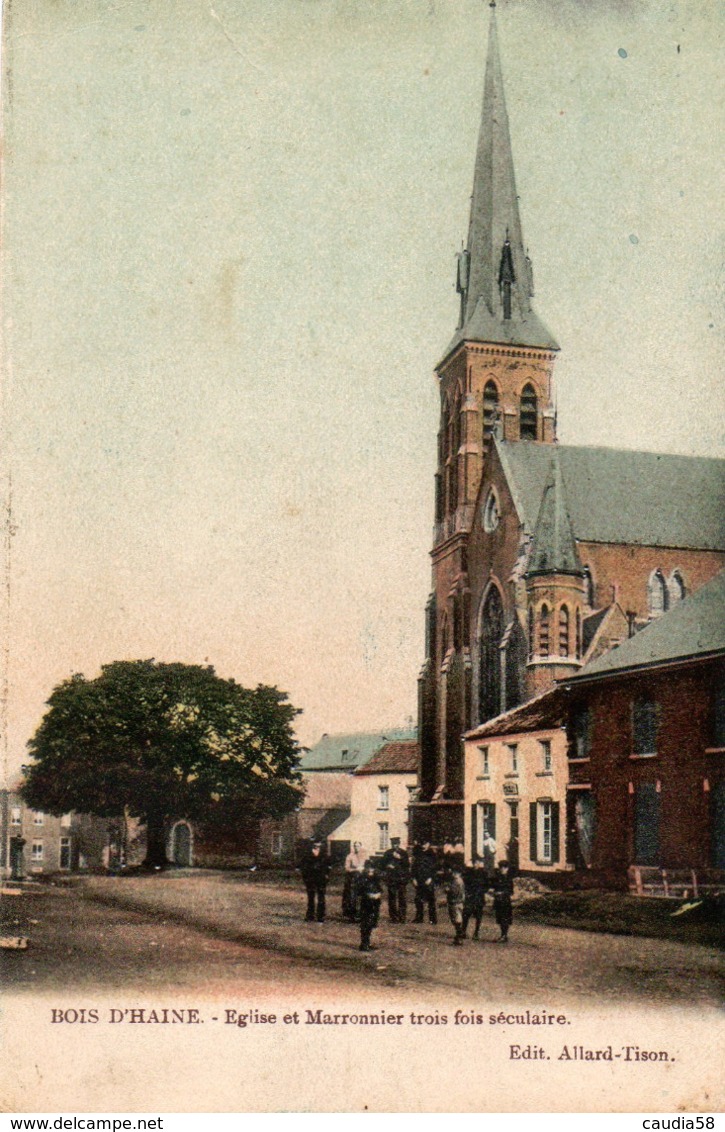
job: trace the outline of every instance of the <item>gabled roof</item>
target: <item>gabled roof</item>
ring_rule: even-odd
[[[725,460],[595,447],[557,446],[557,451],[572,530],[576,541],[679,548],[725,550]],[[524,529],[530,534],[534,529],[552,457],[552,446],[529,441],[494,441]]]
[[[303,755],[299,765],[302,771],[336,770],[351,772],[363,763],[368,761],[381,746],[389,740],[405,740],[416,739],[416,729],[391,728],[386,731],[346,733],[345,734],[323,735],[319,742]]]
[[[393,773],[417,773],[420,762],[420,747],[417,741],[413,740],[391,742],[387,743],[375,753],[370,760],[355,771],[355,775],[367,775]]]
[[[491,739],[495,737],[533,731],[551,730],[563,726],[565,719],[566,691],[561,687],[554,687],[526,702],[478,726],[464,735],[465,740]]]
[[[305,809],[350,808],[351,782],[349,776],[333,772],[318,772],[303,776],[305,796],[301,806]]]
[[[577,686],[585,681],[645,667],[652,667],[688,659],[698,659],[725,653],[725,570],[671,610],[607,653],[588,664],[566,683]]]

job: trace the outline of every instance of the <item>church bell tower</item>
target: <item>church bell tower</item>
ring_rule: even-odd
[[[498,44],[495,1],[491,5],[482,113],[476,156],[467,243],[457,259],[456,286],[460,302],[459,323],[437,369],[441,408],[435,492],[435,518],[433,554],[433,590],[427,606],[426,658],[419,682],[419,735],[422,753],[420,802],[413,815],[413,835],[438,841],[463,834],[463,753],[461,736],[471,725],[471,616],[468,577],[469,540],[475,507],[494,436],[504,440],[548,444],[555,442],[555,415],[552,403],[552,369],[559,345],[532,309],[533,271],[523,240]]]

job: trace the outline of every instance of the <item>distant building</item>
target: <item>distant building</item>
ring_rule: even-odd
[[[409,808],[416,799],[420,750],[416,740],[387,742],[365,763],[357,768],[353,775],[349,818],[335,832],[335,838],[350,844],[358,841],[370,855],[388,850],[393,837],[398,837],[405,848],[409,841]]]
[[[123,839],[120,822],[70,812],[59,817],[28,807],[17,790],[0,790],[0,874],[15,879],[72,871],[100,869],[116,864],[121,860]]]
[[[337,734],[324,734],[318,743],[303,755],[300,765],[306,796],[298,811],[279,820],[269,819],[261,822],[257,855],[260,864],[293,866],[296,862],[302,846],[313,838],[326,841],[332,853],[338,860],[349,851],[350,839],[342,828],[351,815],[354,772],[369,761],[387,741],[415,740],[415,730],[394,728],[386,731]]]

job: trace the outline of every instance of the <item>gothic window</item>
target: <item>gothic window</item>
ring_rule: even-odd
[[[520,402],[520,439],[537,440],[537,398],[535,390],[531,384],[527,384],[522,391]]]
[[[686,595],[685,585],[682,576],[678,570],[674,570],[671,575],[668,584],[669,607],[673,606],[682,600]]]
[[[575,629],[576,633],[575,650],[576,659],[580,660],[582,656],[582,623],[580,610],[577,608],[576,615],[576,620]]]
[[[491,533],[496,530],[499,524],[500,516],[498,499],[494,490],[490,488],[484,505],[483,516],[483,525],[486,532]]]
[[[528,651],[530,661],[533,657],[535,652],[535,618],[533,606],[530,606],[528,612]]]
[[[648,606],[650,617],[657,617],[666,611],[668,605],[667,598],[668,597],[665,579],[660,569],[652,573],[649,580],[648,587]]]
[[[585,600],[588,607],[593,609],[595,605],[595,597],[594,584],[591,571],[589,567],[585,565],[584,570]]]
[[[481,620],[479,655],[479,717],[481,722],[498,715],[501,709],[501,667],[500,646],[503,633],[503,610],[500,596],[496,587],[492,586],[486,599]]]
[[[562,605],[559,612],[559,656],[569,656],[569,651],[570,616],[567,605]]]
[[[539,623],[539,653],[541,657],[548,657],[550,649],[550,614],[548,606],[545,604],[541,607]]]
[[[490,439],[495,425],[498,410],[499,398],[498,388],[493,380],[489,380],[484,388],[483,401],[483,444],[484,452],[488,450]]]

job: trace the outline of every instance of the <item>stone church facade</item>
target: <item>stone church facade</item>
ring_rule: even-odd
[[[492,5],[482,113],[466,249],[458,256],[459,325],[437,369],[441,404],[432,560],[432,590],[426,610],[426,654],[419,680],[420,795],[411,815],[411,837],[439,842],[464,835],[464,733],[546,691],[628,637],[714,577],[725,564],[725,533],[721,506],[725,462],[614,449],[558,445],[553,404],[554,366],[560,346],[533,310],[533,273],[522,235],[497,38],[495,5]]]

